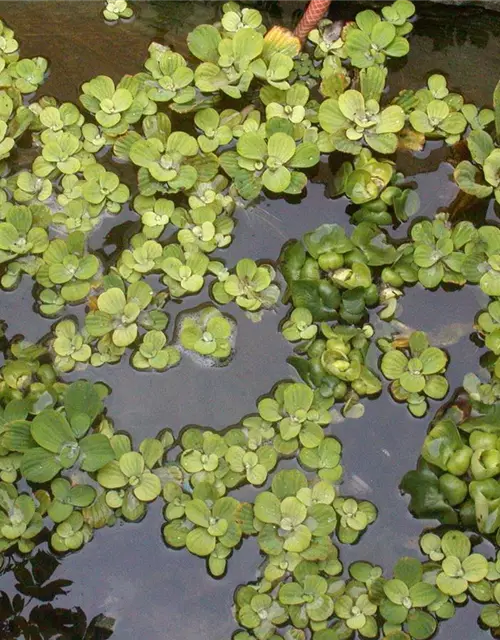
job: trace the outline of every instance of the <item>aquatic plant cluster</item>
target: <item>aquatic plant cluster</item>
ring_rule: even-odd
[[[347,640],[353,637],[425,640],[469,598],[484,604],[479,623],[497,634],[500,627],[500,557],[489,558],[473,549],[483,539],[500,544],[500,299],[500,231],[495,224],[456,223],[446,211],[411,225],[409,239],[397,244],[382,227],[405,222],[419,211],[419,197],[389,157],[397,150],[420,150],[427,140],[442,140],[466,153],[454,169],[457,185],[471,197],[500,199],[500,88],[493,95],[493,109],[480,109],[449,89],[444,76],[432,74],[425,87],[389,98],[385,90],[389,60],[407,55],[415,7],[408,0],[398,0],[378,13],[367,9],[343,27],[324,19],[310,35],[307,50],[279,28],[266,29],[259,11],[224,3],[220,23],[195,27],[186,40],[197,65],[165,46],[152,42],[143,72],[114,81],[103,75],[82,84],[81,106],[33,96],[49,69],[43,58],[21,59],[13,31],[0,24],[0,256],[2,289],[14,290],[23,278],[33,279],[36,311],[55,320],[51,332],[36,343],[2,337],[6,357],[0,371],[0,552],[28,554],[47,536],[55,553],[75,552],[92,539],[96,530],[121,521],[141,521],[153,500],[165,501],[163,535],[166,544],[204,558],[212,576],[223,576],[230,557],[245,537],[255,536],[264,559],[257,580],[237,588],[234,604],[235,640]],[[363,399],[378,395],[384,386],[369,355],[378,346],[380,370],[394,399],[420,419],[432,402],[446,397],[448,355],[419,330],[396,336],[391,323],[406,285],[426,287],[477,285],[491,299],[473,326],[489,352],[481,360],[489,378],[467,374],[462,391],[432,420],[416,470],[406,474],[400,488],[411,496],[410,509],[417,517],[437,519],[448,527],[424,532],[419,543],[426,560],[402,557],[387,576],[371,562],[353,562],[345,575],[338,545],[355,543],[378,517],[375,504],[340,494],[342,445],[329,429],[337,405],[347,419],[363,416]],[[179,363],[183,354],[227,365],[237,340],[235,320],[220,308],[235,303],[255,322],[281,299],[292,308],[280,326],[283,337],[295,346],[290,361],[302,381],[281,381],[257,403],[256,412],[220,432],[200,427],[185,428],[177,439],[168,428],[138,443],[114,428],[104,409],[109,390],[103,383],[65,382],[62,374],[119,362],[126,354],[136,370],[165,372]],[[232,242],[235,212],[265,194],[301,195],[321,155],[338,151],[353,157],[341,164],[333,178],[332,195],[348,197],[353,228],[349,235],[335,222],[327,223],[284,246],[278,266],[245,258],[229,269],[217,256]],[[130,203],[141,227],[110,265],[89,249],[89,237],[105,216],[117,216]],[[213,303],[182,316],[169,342],[167,304],[200,292],[208,283]],[[21,138],[31,140],[37,156],[17,172],[8,164]],[[131,17],[125,1],[107,2],[107,20]],[[247,484],[260,489],[253,502],[240,501],[230,493]],[[374,309],[388,330],[380,332],[369,321]],[[301,467],[278,469],[281,461],[292,459]],[[197,135],[186,132],[185,120],[191,116]],[[132,171],[138,180],[132,188],[123,179]],[[251,90],[249,105],[237,102]]]

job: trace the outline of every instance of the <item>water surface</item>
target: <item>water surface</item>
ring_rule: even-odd
[[[95,540],[78,553],[66,557],[53,576],[74,581],[67,594],[56,597],[54,605],[66,608],[81,607],[89,619],[101,612],[117,619],[114,637],[120,640],[227,640],[235,626],[229,611],[235,586],[252,578],[260,561],[255,541],[249,539],[229,561],[229,571],[223,580],[214,580],[206,573],[204,561],[182,551],[169,550],[161,540],[161,504],[158,500],[140,524],[123,524],[95,534]],[[128,430],[136,443],[169,425],[177,434],[185,424],[198,424],[220,429],[255,410],[255,401],[278,381],[295,375],[286,361],[292,350],[276,331],[286,308],[280,307],[274,312],[266,312],[260,324],[252,324],[239,310],[229,309],[238,321],[237,355],[226,369],[202,369],[186,357],[178,368],[163,374],[138,374],[125,361],[120,365],[86,371],[86,377],[107,382],[114,390],[106,403],[117,430]],[[15,31],[23,56],[44,55],[51,60],[51,74],[41,93],[76,102],[79,84],[100,73],[117,80],[125,73],[139,72],[152,39],[173,44],[183,52],[185,33],[199,23],[214,21],[217,2],[140,2],[136,21],[109,27],[101,20],[101,2],[9,2],[0,3],[0,15]],[[412,519],[397,488],[402,475],[415,465],[428,421],[413,419],[405,408],[384,395],[368,403],[365,417],[330,427],[344,444],[344,494],[372,500],[379,509],[379,519],[356,546],[341,545],[341,558],[346,564],[356,559],[372,560],[389,569],[399,556],[415,552],[421,528],[434,523]],[[477,9],[445,9],[418,2],[420,13],[407,62],[397,63],[390,78],[391,91],[422,86],[429,72],[446,72],[452,87],[463,92],[467,101],[486,104],[496,83],[500,44],[500,16]],[[220,255],[231,265],[241,257],[276,260],[284,242],[330,220],[349,226],[345,199],[326,199],[328,168],[326,161],[304,197],[294,204],[280,199],[266,200],[249,212],[238,212],[234,243]],[[410,326],[430,332],[434,341],[448,349],[451,359],[448,377],[452,389],[460,385],[465,372],[478,369],[479,350],[469,337],[472,320],[486,299],[470,286],[459,291],[430,293],[417,286],[407,291],[400,320]],[[437,210],[448,207],[457,194],[446,155],[435,143],[418,155],[399,158],[407,175],[418,184],[423,216],[432,217]],[[8,322],[10,334],[21,333],[34,341],[49,331],[51,323],[32,312],[31,284],[25,279],[16,292],[0,294],[0,317]],[[109,256],[123,245],[135,215],[124,210],[114,231],[117,219],[108,219],[91,239],[91,246]],[[451,621],[441,625],[438,640],[480,640],[489,636],[476,625],[477,607],[471,603]],[[290,24],[299,3],[268,3],[272,20]],[[176,312],[195,307],[208,299],[206,292],[168,307],[173,328]],[[334,3],[332,17],[350,18],[361,3]],[[0,578],[0,589],[15,595],[13,576],[8,574]],[[467,215],[496,218],[492,205],[487,212],[480,205]],[[402,239],[409,225],[403,225],[392,234]],[[60,635],[69,640],[76,640],[74,635]]]

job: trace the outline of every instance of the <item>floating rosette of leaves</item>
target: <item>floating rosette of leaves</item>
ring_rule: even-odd
[[[476,242],[471,242],[467,247],[462,269],[464,275],[468,282],[479,285],[482,291],[489,296],[496,296],[500,295],[500,229],[492,225],[484,225],[477,230]]]
[[[130,160],[139,167],[139,188],[141,193],[146,196],[154,195],[158,191],[165,193],[176,193],[190,189],[195,183],[198,178],[197,169],[188,161],[198,154],[198,145],[195,138],[183,132],[174,132],[169,135],[165,143],[157,137],[151,137],[147,139],[140,139],[133,143],[130,149]]]
[[[107,170],[101,165],[96,163],[86,166],[83,171],[84,180],[81,186],[82,194],[83,198],[92,205],[98,206],[111,213],[119,213],[124,203],[128,201],[130,194],[129,188],[124,184],[120,182],[118,176],[112,172]]]
[[[173,346],[167,345],[167,337],[163,331],[157,330],[152,330],[145,333],[136,351],[132,354],[131,363],[136,369],[143,370],[154,370],[163,371],[176,365],[180,360],[180,355],[178,350]]]
[[[118,347],[125,347],[130,345],[136,340],[138,333],[138,324],[147,319],[143,313],[147,306],[152,302],[153,292],[150,286],[140,281],[127,286],[112,286],[99,295],[96,302],[97,309],[88,313],[85,319],[85,328],[90,336],[101,338],[109,334],[114,344]]]
[[[319,150],[316,144],[311,142],[304,142],[297,145],[293,137],[282,130],[269,134],[267,140],[262,133],[252,132],[245,133],[239,137],[235,151],[224,152],[220,157],[221,166],[234,181],[234,185],[241,196],[247,200],[253,200],[259,195],[263,187],[274,193],[280,193],[299,194],[307,184],[307,178],[304,173],[295,169],[309,168],[319,163]],[[290,122],[290,129],[293,133],[293,126]]]
[[[81,509],[90,506],[94,501],[96,497],[96,491],[92,486],[83,484],[73,484],[64,477],[54,478],[50,485],[50,492],[49,503],[47,509],[47,514],[54,523],[58,524],[67,520],[75,511],[75,509]]]
[[[417,517],[434,517],[447,524],[461,524],[478,530],[484,535],[495,535],[500,525],[500,485],[497,480],[500,461],[496,421],[492,408],[496,401],[496,387],[492,385],[481,385],[478,378],[468,375],[463,382],[469,397],[459,397],[432,426],[424,441],[417,470],[408,472],[401,483],[401,489],[412,495],[411,510]],[[468,417],[464,409],[464,401],[474,409],[474,417]]]
[[[91,357],[92,351],[87,338],[78,331],[77,323],[70,319],[65,319],[57,323],[54,329],[54,338],[51,344],[52,349],[54,353],[54,365],[56,369],[63,372],[67,372],[71,371],[80,364],[87,363]]]
[[[40,256],[48,247],[49,241],[47,230],[50,220],[50,213],[47,207],[40,205],[33,205],[27,206],[22,205],[8,207],[4,221],[0,222],[0,263],[8,263],[7,268],[1,279],[2,287],[9,289],[16,288],[23,272],[33,277],[42,263]]]
[[[287,90],[281,90],[274,87],[268,86],[263,87],[260,92],[260,98],[266,107],[266,117],[269,122],[273,118],[279,118],[287,120],[293,124],[293,137],[297,140],[302,140],[306,142],[316,143],[318,139],[318,128],[312,125],[317,123],[318,103],[309,99],[310,95],[309,89],[303,82],[297,82]]]
[[[307,551],[310,547],[321,543],[325,537],[329,537],[335,528],[337,521],[337,516],[331,504],[327,503],[312,503],[310,491],[306,477],[298,470],[284,470],[278,472],[274,477],[272,483],[272,490],[259,493],[256,497],[254,505],[254,525],[258,532],[258,542],[261,549],[264,553],[270,556],[278,555],[284,551],[300,554],[307,558]]]
[[[38,57],[31,58],[25,58],[12,62],[0,72],[0,86],[5,87],[11,87],[23,94],[30,94],[34,92],[42,85],[45,80],[46,74],[48,67],[48,62],[44,57]]]
[[[338,516],[338,525],[337,534],[339,541],[345,544],[354,544],[359,538],[369,525],[375,521],[377,516],[377,509],[373,504],[367,501],[357,501],[353,498],[348,498],[338,497],[333,501],[333,506]]]
[[[414,225],[411,230],[411,235],[414,245],[413,261],[418,268],[418,279],[424,287],[429,289],[436,287],[442,282],[463,285],[466,281],[464,266],[466,259],[465,253],[468,243],[473,243],[478,237],[478,232],[472,223],[467,221],[462,221],[452,227],[447,213],[441,213],[436,215],[433,221],[425,220]]]
[[[255,451],[262,446],[272,445],[273,440],[276,433],[274,425],[264,420],[257,414],[252,414],[243,418],[236,432],[233,429],[228,432],[226,440],[229,445],[237,444],[251,451]],[[236,439],[232,440],[232,433],[237,433]]]
[[[414,130],[419,133],[424,134],[427,139],[437,139],[444,138],[447,143],[451,145],[457,142],[465,131],[467,127],[467,121],[464,115],[459,111],[453,109],[446,100],[432,99],[429,101],[421,101],[419,108],[412,111],[409,117],[409,121]]]
[[[315,626],[326,622],[334,612],[334,602],[332,598],[328,593],[329,584],[324,577],[317,575],[306,575],[302,580],[289,582],[281,585],[278,592],[278,600],[280,604],[284,606],[287,611],[293,625],[297,628],[305,628],[310,624]]]
[[[181,440],[182,452],[179,459],[182,470],[189,475],[189,484],[194,487],[201,483],[208,483],[215,487],[219,495],[224,495],[226,491],[226,477],[229,471],[229,466],[225,458],[228,448],[225,438],[216,433],[207,430],[203,431],[194,427],[186,430],[182,435]],[[235,485],[240,478],[234,473]]]
[[[35,414],[45,407],[52,406],[61,401],[66,388],[66,384],[58,382],[54,368],[49,364],[41,364],[40,360],[47,353],[47,349],[39,344],[33,344],[22,340],[13,342],[9,345],[10,353],[8,358],[1,369],[1,390],[2,402],[6,403],[12,400],[24,400],[25,405],[17,406],[14,412],[16,419],[25,419],[28,412]]]
[[[150,99],[156,102],[172,102],[179,105],[185,105],[193,102],[196,94],[193,84],[194,72],[188,66],[183,56],[158,43],[152,42],[149,48],[149,56],[144,66],[150,74],[145,74],[144,84],[147,89],[147,94]]]
[[[138,213],[141,218],[142,227],[141,232],[148,239],[157,239],[163,232],[165,228],[169,223],[175,208],[175,204],[171,201],[164,198],[157,199],[152,196],[146,197],[139,194],[134,200],[134,210]]]
[[[37,117],[39,122],[36,123],[40,129],[39,137],[45,139],[43,132],[47,129],[55,131],[65,130],[80,138],[81,133],[81,128],[85,121],[77,106],[69,102],[58,104],[54,98],[48,97],[43,97],[37,103],[30,105],[30,109]]]
[[[144,517],[148,503],[156,499],[161,494],[161,482],[159,478],[152,470],[162,458],[164,453],[164,446],[159,439],[147,438],[140,443],[139,451],[133,451],[130,439],[123,435],[116,435],[111,437],[110,442],[115,458],[100,468],[97,474],[97,480],[101,486],[108,490],[106,494],[106,502],[110,508],[119,510],[120,514],[128,520],[136,521]]]
[[[461,161],[454,170],[454,179],[462,191],[478,198],[487,198],[494,195],[496,201],[500,203],[500,149],[496,147],[492,138],[486,131],[476,130],[470,133],[467,139],[467,145],[473,162],[466,160]]]
[[[234,444],[229,447],[225,455],[230,470],[240,476],[242,481],[246,481],[255,486],[260,486],[266,482],[269,472],[273,470],[277,463],[277,451],[270,445],[265,445],[258,447],[255,451],[247,450],[242,446]]]
[[[56,131],[46,130],[44,134],[42,154],[35,159],[32,166],[33,173],[38,177],[42,178],[53,177],[61,174],[68,175],[72,175],[77,173],[82,170],[82,144],[78,137],[67,131]]]
[[[236,607],[235,616],[239,624],[243,627],[251,630],[252,634],[243,632],[236,634],[235,640],[251,640],[254,638],[269,638],[273,640],[281,636],[272,633],[277,630],[277,626],[282,626],[288,619],[288,614],[285,606],[282,605],[268,593],[259,593],[258,587],[251,585],[244,585],[237,590],[235,596],[235,603]]]
[[[340,56],[345,55],[344,44],[342,29],[342,24],[339,22],[334,22],[326,18],[319,21],[317,27],[313,29],[308,33],[307,37],[309,41],[316,45],[313,56],[317,59],[323,59],[331,55]]]
[[[198,111],[194,117],[194,124],[203,132],[198,137],[198,143],[202,152],[209,153],[216,151],[219,147],[227,145],[232,141],[233,137],[232,126],[239,123],[240,115],[237,111],[230,109],[224,110],[219,114],[214,108],[206,108]]]
[[[179,332],[179,340],[183,348],[217,360],[224,360],[230,356],[235,340],[235,323],[213,306],[204,307],[199,313],[187,316],[181,320]]]
[[[314,339],[318,331],[317,325],[313,323],[313,318],[311,312],[305,308],[298,307],[294,309],[290,315],[289,320],[285,321],[282,326],[282,333],[284,338],[291,342],[297,342],[303,340],[310,340]]]
[[[459,602],[465,600],[465,596],[470,584],[475,584],[486,578],[488,571],[488,561],[484,556],[478,553],[472,553],[472,545],[468,537],[460,531],[453,530],[445,533],[441,539],[441,551],[444,556],[441,561],[441,569],[435,577],[436,585],[441,592],[455,599]]]
[[[302,447],[299,453],[299,461],[304,468],[317,472],[318,477],[329,482],[334,483],[338,482],[341,478],[343,473],[343,469],[340,463],[342,447],[339,441],[332,437],[328,436],[321,440],[317,447],[308,448]]]
[[[421,563],[416,559],[403,557],[396,564],[394,568],[394,578],[384,581],[383,586],[384,598],[379,606],[379,611],[388,626],[405,630],[413,638],[430,638],[437,628],[437,621],[431,614],[424,610],[434,603],[441,596],[437,587],[426,581]]]
[[[331,97],[322,102],[319,111],[319,121],[325,135],[320,134],[319,147],[321,151],[331,151],[336,150],[356,155],[360,153],[363,143],[381,154],[390,154],[395,152],[398,144],[397,133],[402,130],[405,122],[405,113],[399,105],[392,105],[382,109],[377,100],[372,98],[366,99],[361,92],[349,88],[336,99]]]
[[[416,12],[413,3],[406,0],[399,0],[387,8],[383,19],[376,13],[370,9],[356,14],[355,25],[346,30],[345,41],[345,52],[350,59],[352,65],[361,69],[377,65],[383,65],[387,57],[402,57],[408,54],[409,48],[408,40],[404,36],[410,32],[413,26],[407,20]]]
[[[132,283],[140,281],[146,275],[158,269],[158,265],[162,257],[163,248],[161,244],[155,240],[149,239],[142,234],[136,234],[130,240],[130,248],[125,250],[121,253],[116,266],[118,272],[122,278],[128,282]]]
[[[7,26],[2,20],[0,23],[0,34],[2,39],[0,42],[0,56],[7,62],[16,61],[19,57],[19,44],[15,37],[14,31]]]
[[[82,547],[84,544],[92,539],[93,533],[92,528],[84,521],[84,517],[79,511],[75,511],[66,519],[57,525],[52,533],[50,540],[51,547],[56,551],[62,553],[70,551],[75,551]]]
[[[273,398],[267,397],[259,401],[258,406],[259,414],[263,420],[272,424],[276,423],[279,432],[274,441],[275,448],[281,453],[287,454],[295,452],[299,446],[310,448],[317,447],[324,437],[324,427],[330,423],[331,419],[329,409],[333,401],[329,399],[322,398],[304,383],[280,383],[276,389]]]
[[[89,204],[82,198],[78,198],[65,204],[63,209],[55,214],[52,219],[53,223],[62,226],[68,234],[73,231],[81,231],[86,234],[92,231],[101,221],[99,208]]]
[[[281,268],[289,287],[287,295],[291,295],[294,306],[307,308],[312,314],[314,320],[319,321],[335,319],[339,316],[348,323],[359,323],[365,316],[367,306],[373,306],[378,303],[379,296],[377,286],[372,281],[370,266],[378,266],[391,263],[397,251],[387,243],[387,239],[377,226],[365,222],[360,224],[353,234],[351,239],[347,238],[343,229],[338,224],[326,224],[305,235],[304,240],[307,252],[300,242],[293,242],[286,245],[281,254]]]
[[[188,211],[178,207],[172,217],[172,223],[180,228],[176,238],[184,249],[191,250],[195,247],[205,253],[210,253],[216,249],[228,246],[232,240],[231,234],[234,228],[234,221],[222,212],[219,201],[211,204],[197,207]]]
[[[484,340],[485,346],[492,351],[495,356],[500,355],[500,301],[494,300],[488,305],[487,309],[479,314],[476,321],[475,326],[478,331]]]
[[[266,592],[279,583],[291,576],[297,579],[302,579],[310,573],[311,566],[310,561],[304,558],[299,554],[291,552],[283,552],[274,556],[268,556],[259,571],[259,578],[261,575],[260,588],[261,592]],[[322,549],[315,545],[318,552],[315,562],[319,574],[323,574],[328,578],[338,576],[343,570],[342,564],[339,560],[339,550],[331,541],[321,540]]]
[[[113,457],[113,452],[106,437],[98,433],[87,434],[96,417],[102,410],[102,400],[96,388],[88,382],[80,381],[69,385],[64,395],[64,413],[47,407],[39,412],[31,422],[22,421],[18,424],[12,424],[5,430],[2,440],[4,446],[11,451],[17,451],[23,453],[20,469],[23,476],[30,482],[41,483],[51,480],[62,470],[76,467],[88,472],[96,471]]]
[[[127,0],[106,0],[106,6],[103,10],[103,15],[106,20],[113,22],[117,21],[120,19],[130,19],[133,15],[133,10],[128,5]]]
[[[64,240],[58,238],[51,241],[43,254],[43,262],[36,274],[36,282],[46,289],[56,289],[66,303],[77,303],[87,298],[101,267],[100,261],[95,255],[86,253],[85,236],[81,231],[74,231]]]
[[[270,47],[266,55],[253,61],[250,68],[257,78],[264,82],[279,89],[286,90],[290,88],[289,78],[294,66],[294,56],[298,54],[300,49],[291,40],[290,45],[290,49],[286,48],[282,51],[279,50],[275,51]]]
[[[250,28],[257,30],[262,33],[266,31],[265,26],[261,23],[263,22],[262,15],[259,11],[249,8],[241,8],[237,2],[228,2],[223,4],[222,8],[223,14],[221,20],[221,25],[224,30],[231,34],[235,33],[241,29]]]
[[[288,360],[306,383],[316,389],[321,396],[336,401],[344,401],[343,413],[348,417],[361,417],[364,411],[363,407],[358,401],[360,396],[375,395],[381,391],[380,379],[366,366],[366,357],[373,331],[368,325],[364,328],[337,326],[333,328],[323,322],[320,326],[321,335],[318,339],[308,344],[304,350],[300,348],[296,350],[300,355],[302,351],[306,357],[293,356]]]
[[[189,294],[196,293],[201,290],[204,284],[204,277],[207,272],[210,262],[207,256],[199,250],[184,252],[181,246],[177,244],[170,244],[163,250],[163,257],[160,262],[160,267],[164,271],[163,282],[168,286],[170,295],[177,298]]]
[[[380,367],[384,376],[391,381],[389,389],[395,400],[408,403],[408,410],[416,417],[422,417],[428,408],[426,397],[434,399],[443,399],[447,393],[449,388],[447,380],[443,375],[448,363],[448,356],[443,350],[430,346],[427,337],[423,332],[418,331],[411,334],[408,340],[403,341],[409,352],[407,356],[400,348],[389,345],[380,362]]]
[[[334,609],[335,617],[341,620],[331,628],[332,638],[336,635],[340,635],[340,637],[351,638],[357,630],[362,637],[374,637],[378,630],[378,626],[375,617],[377,610],[377,604],[371,600],[365,586],[354,581],[350,581],[333,592],[334,600]],[[330,629],[313,635],[315,639],[323,636],[324,640],[329,640]]]
[[[339,169],[334,177],[331,193],[335,197],[344,194],[355,204],[362,205],[360,209],[354,213],[351,219],[355,224],[363,221],[372,222],[378,225],[393,223],[393,218],[400,222],[404,222],[418,211],[420,204],[417,192],[404,186],[404,176],[396,171],[392,162],[386,161],[381,162],[374,158],[369,149],[362,149],[359,155],[352,162],[344,162]],[[390,206],[393,210],[393,214],[388,210]]]
[[[264,45],[264,38],[256,29],[249,27],[239,29],[229,37],[223,38],[217,29],[210,25],[200,25],[188,34],[187,43],[192,54],[203,62],[196,67],[194,79],[196,87],[204,93],[215,93],[220,91],[233,98],[241,98],[242,94],[247,91],[254,76],[252,61],[261,55]]]
[[[229,180],[225,176],[218,174],[210,182],[198,182],[190,192],[188,199],[189,205],[192,209],[208,205],[214,204],[228,215],[233,214],[235,207],[235,202],[232,196],[228,192]]]
[[[471,373],[464,375],[463,385],[465,390],[468,394],[471,402],[474,406],[483,410],[495,404],[500,396],[500,382],[497,375],[488,381],[481,380],[477,375]]]
[[[352,162],[344,162],[339,169],[334,178],[334,191],[332,195],[336,196],[344,194],[355,204],[359,205],[378,199],[391,181],[395,173],[394,163],[387,161],[379,161],[374,157],[369,149],[362,149],[359,155]]]
[[[493,590],[493,603],[486,604],[481,610],[479,618],[484,625],[492,630],[500,627],[500,583],[496,583]]]
[[[107,76],[99,75],[82,85],[83,93],[80,97],[80,101],[85,108],[95,116],[96,120],[102,127],[105,134],[113,137],[121,135],[127,132],[130,125],[139,121],[142,116],[155,114],[157,108],[156,104],[148,98],[146,91],[142,89],[140,79],[133,76],[125,76],[116,86],[112,79]]]
[[[166,511],[169,521],[163,529],[163,536],[167,545],[177,548],[185,547],[195,555],[207,558],[207,566],[210,573],[214,576],[222,576],[226,569],[227,560],[233,550],[240,542],[243,536],[243,532],[239,522],[239,515],[243,506],[233,497],[220,497],[214,487],[210,484],[202,482],[195,486],[191,497],[183,497],[179,487],[173,483],[167,483],[164,492],[164,496],[168,504]]]
[[[28,171],[22,171],[14,177],[13,192],[14,199],[20,203],[31,203],[38,204],[46,201],[52,194],[53,189],[51,181],[46,178],[40,178]]]
[[[29,553],[35,546],[34,538],[42,531],[44,525],[42,515],[38,509],[33,497],[27,494],[19,494],[14,485],[0,482],[0,550],[3,552],[15,546],[22,553]]]
[[[247,257],[238,261],[234,272],[222,281],[216,282],[212,288],[212,295],[218,304],[226,304],[234,300],[236,304],[247,311],[253,312],[262,309],[271,308],[278,301],[280,293],[279,288],[273,281],[276,275],[274,268],[269,264],[258,264]]]

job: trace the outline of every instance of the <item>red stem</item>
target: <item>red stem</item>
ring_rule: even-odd
[[[311,0],[303,16],[295,29],[294,34],[296,36],[302,41],[304,41],[311,30],[315,28],[319,21],[328,11],[331,1],[332,0]]]

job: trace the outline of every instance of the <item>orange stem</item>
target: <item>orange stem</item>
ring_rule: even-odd
[[[311,0],[306,10],[299,23],[295,29],[294,34],[296,36],[303,42],[311,30],[315,28],[319,21],[328,11],[331,1],[332,0]]]

